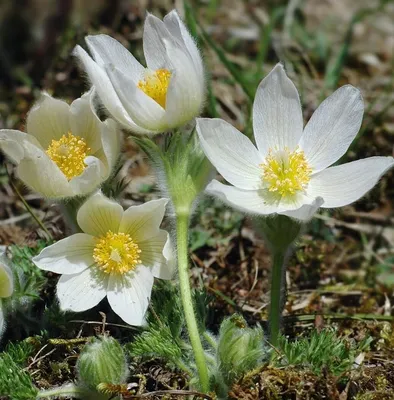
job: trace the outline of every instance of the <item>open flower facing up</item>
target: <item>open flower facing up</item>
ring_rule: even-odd
[[[0,338],[4,328],[4,319],[3,310],[1,302],[2,298],[6,298],[11,296],[13,292],[14,288],[13,275],[11,270],[8,266],[3,259],[5,255],[0,252]]]
[[[41,100],[32,107],[27,118],[27,133],[9,129],[0,130],[0,147],[9,158],[18,165],[17,170],[18,177],[28,186],[46,197],[55,199],[89,194],[108,178],[119,154],[120,144],[120,133],[114,120],[109,119],[104,122],[100,121],[96,115],[92,103],[94,88],[73,102],[70,106],[63,101],[54,98],[43,92]]]
[[[394,165],[394,159],[390,157],[372,157],[337,166],[329,167],[344,154],[355,137],[361,125],[363,113],[363,102],[359,90],[349,85],[341,87],[321,104],[303,130],[303,117],[298,93],[293,83],[286,75],[282,65],[278,64],[260,84],[257,90],[253,108],[253,126],[257,149],[249,139],[225,121],[218,119],[197,119],[197,131],[203,148],[208,158],[221,174],[232,186],[226,185],[214,180],[207,186],[207,192],[217,196],[227,203],[247,213],[265,215],[278,213],[302,220],[311,218],[318,207],[333,208],[347,205],[359,199],[371,189],[385,172]]]
[[[62,274],[57,285],[57,294],[62,310],[85,311],[97,305],[106,295],[113,310],[126,322],[132,325],[142,325],[148,305],[154,278],[171,279],[174,263],[169,241],[168,233],[160,228],[165,211],[166,199],[154,200],[138,206],[132,206],[125,211],[119,204],[108,199],[99,192],[89,198],[80,208],[77,215],[77,221],[83,233],[74,234],[44,249],[32,260],[40,269]]]
[[[106,35],[86,36],[86,42],[92,55],[93,59],[78,45],[74,53],[81,61],[92,83],[96,88],[102,102],[115,119],[127,128],[137,133],[155,133],[164,132],[184,125],[199,114],[204,99],[205,91],[204,73],[202,61],[199,51],[193,39],[174,9],[161,20],[151,14],[147,15],[144,27],[143,40],[143,46],[147,67],[143,67],[118,41]]]

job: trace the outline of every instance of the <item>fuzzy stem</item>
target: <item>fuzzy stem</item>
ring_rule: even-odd
[[[81,232],[81,230],[77,222],[77,212],[78,206],[72,201],[67,201],[69,202],[60,203],[60,208],[63,215],[64,220],[66,224],[66,230],[67,228],[69,234],[73,234]]]
[[[68,385],[66,385],[62,387],[57,387],[52,389],[41,391],[37,394],[36,399],[42,399],[56,396],[57,397],[71,397],[83,399],[86,398],[87,392],[86,394],[86,390],[79,388],[76,386],[72,384]]]
[[[280,328],[282,309],[282,303],[283,281],[284,275],[285,261],[286,251],[277,251],[273,253],[273,261],[271,281],[270,308],[270,342],[272,346],[277,347]]]
[[[190,213],[179,213],[178,211],[176,218],[178,267],[180,290],[182,303],[188,331],[192,347],[199,376],[200,385],[203,392],[207,393],[209,389],[209,377],[204,352],[200,338],[199,331],[194,310],[190,284],[188,260],[188,229]]]
[[[8,169],[6,169],[9,179],[10,177],[10,182],[13,189],[21,201],[28,212],[36,222],[46,234],[50,241],[51,240],[53,239],[51,234],[45,226],[41,219],[37,216],[29,205],[24,198],[16,186],[12,181],[8,171]]]

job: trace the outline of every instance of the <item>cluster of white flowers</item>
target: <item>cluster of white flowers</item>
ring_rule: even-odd
[[[120,127],[142,134],[153,134],[181,128],[200,114],[205,94],[205,77],[202,59],[195,42],[176,12],[172,11],[162,21],[149,14],[145,22],[143,41],[146,69],[120,43],[106,35],[87,36],[86,42],[92,57],[78,45],[74,51],[87,73],[92,85],[91,90],[69,105],[44,93],[41,100],[32,108],[27,119],[27,133],[14,130],[0,130],[0,148],[17,166],[17,174],[25,184],[48,198],[58,199],[91,194],[110,176],[120,151]],[[258,87],[253,108],[254,144],[234,127],[221,119],[196,119],[196,128],[201,145],[207,157],[230,185],[214,180],[207,186],[207,192],[246,213],[264,215],[281,214],[300,220],[309,220],[320,207],[340,207],[356,201],[375,185],[383,173],[394,165],[393,157],[375,157],[331,167],[346,151],[359,130],[363,114],[363,103],[360,91],[349,85],[339,89],[321,104],[304,129],[300,100],[295,86],[287,76],[282,65],[278,64]],[[39,268],[61,274],[57,289],[61,309],[82,311],[97,305],[106,295],[113,310],[128,324],[142,325],[148,305],[154,277],[169,279],[173,276],[174,260],[168,234],[159,228],[165,213],[166,199],[152,201],[123,210],[120,205],[97,192],[88,198],[78,211],[77,220],[82,231],[45,248],[33,261]],[[112,117],[103,122],[97,117],[94,102],[95,94]],[[12,293],[6,290],[8,276],[5,268],[0,270],[0,297]]]

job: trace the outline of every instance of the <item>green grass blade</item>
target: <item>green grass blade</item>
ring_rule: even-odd
[[[337,87],[339,81],[344,67],[348,57],[353,35],[354,28],[356,24],[360,22],[367,17],[382,10],[383,8],[390,0],[381,0],[379,6],[375,8],[366,8],[362,9],[357,13],[352,18],[344,37],[343,43],[340,49],[336,58],[332,64],[328,66],[325,76],[325,82],[324,87],[331,90]]]
[[[256,60],[256,75],[255,73],[256,85],[263,77],[262,70],[267,57],[268,52],[271,41],[272,32],[280,20],[284,16],[285,8],[283,7],[277,7],[272,11],[269,22],[266,26],[262,26],[260,36],[259,49]]]
[[[192,33],[194,37],[198,37],[197,28],[198,27],[201,33],[201,37],[208,46],[215,52],[219,59],[229,72],[235,81],[240,84],[245,93],[251,101],[253,101],[254,95],[254,91],[249,84],[243,77],[241,72],[228,58],[225,53],[223,49],[214,42],[210,36],[204,29],[198,21],[192,8],[188,1],[184,1],[185,11],[185,18]]]

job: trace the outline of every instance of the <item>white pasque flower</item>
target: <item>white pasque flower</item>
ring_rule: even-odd
[[[40,269],[62,274],[57,285],[57,295],[62,309],[78,312],[90,309],[96,305],[106,296],[113,310],[126,322],[132,325],[141,325],[144,321],[144,316],[148,306],[154,277],[171,280],[175,263],[170,245],[168,233],[160,228],[168,199],[153,200],[138,206],[132,206],[125,210],[117,203],[107,198],[99,192],[92,196],[82,205],[77,214],[78,225],[84,233],[77,233],[42,250],[38,256],[34,257],[33,261]]]
[[[300,220],[309,220],[319,206],[330,208],[345,206],[359,199],[375,185],[383,174],[394,165],[394,159],[390,157],[373,157],[331,167],[347,150],[360,128],[363,114],[363,101],[359,90],[349,85],[341,87],[322,103],[303,129],[303,119],[299,95],[293,83],[287,76],[282,65],[278,64],[260,84],[257,90],[253,108],[253,126],[257,149],[250,140],[231,125],[220,119],[197,119],[197,130],[204,152],[223,177],[233,186],[226,185],[214,180],[207,187],[207,192],[217,196],[227,203],[247,213],[266,215],[277,213],[289,216]]]
[[[94,88],[70,105],[43,92],[41,99],[31,109],[27,118],[27,133],[16,130],[0,129],[0,148],[11,160],[17,164],[17,175],[26,185],[44,196],[55,199],[89,194],[108,178],[118,157],[120,149],[120,132],[115,121],[110,119],[103,122],[96,116],[92,102],[94,95]]]
[[[11,296],[13,292],[14,288],[13,275],[11,270],[7,264],[4,260],[4,253],[0,252],[0,337],[4,329],[4,317],[1,300],[2,298],[6,298]]]
[[[173,10],[161,20],[151,14],[146,17],[143,36],[143,47],[147,68],[141,65],[130,52],[123,47],[118,41],[106,35],[87,36],[85,39],[93,59],[78,45],[73,52],[81,61],[92,83],[96,88],[103,104],[115,119],[125,127],[137,133],[155,133],[164,132],[181,126],[190,121],[199,114],[204,100],[205,92],[205,80],[202,60],[195,42],[175,10]]]

